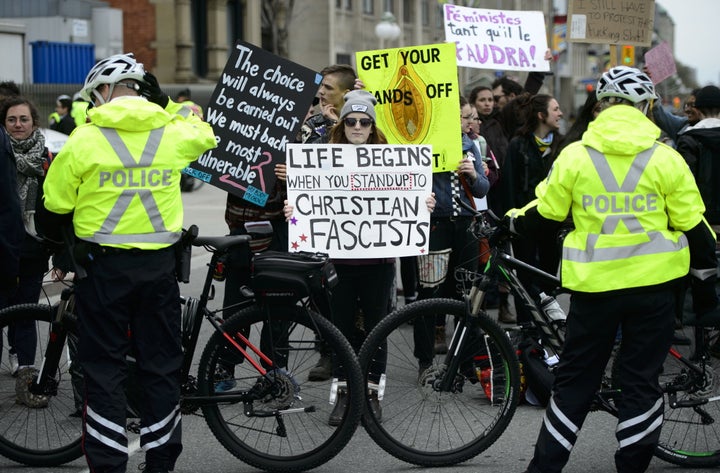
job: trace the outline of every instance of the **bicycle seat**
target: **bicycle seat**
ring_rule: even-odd
[[[225,235],[227,236],[203,237],[199,236],[193,240],[192,245],[198,247],[207,246],[221,251],[240,244],[246,244],[251,240],[251,236],[247,235]]]

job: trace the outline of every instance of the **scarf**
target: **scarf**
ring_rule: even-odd
[[[554,136],[551,131],[545,138],[541,138],[536,135],[533,135],[535,139],[535,143],[538,147],[539,151],[541,152],[543,156],[552,143]]]
[[[39,178],[43,176],[45,171],[43,165],[45,161],[45,137],[39,129],[35,129],[33,133],[27,138],[23,140],[18,140],[10,136],[11,143],[16,160],[17,166],[17,186],[23,212],[23,220],[28,231],[32,229],[27,227],[30,223],[34,228],[34,215],[39,189]]]

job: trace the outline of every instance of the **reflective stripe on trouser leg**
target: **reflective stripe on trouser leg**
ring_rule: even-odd
[[[554,439],[559,444],[569,452],[577,439],[578,427],[564,415],[555,402],[553,397],[543,419],[543,426]]]
[[[580,428],[565,415],[558,407],[553,396],[547,408],[536,444],[534,456],[527,471],[534,472],[551,473],[560,472],[568,460],[571,451],[576,441]],[[541,459],[542,469],[539,464]]]
[[[145,451],[165,445],[174,437],[178,436],[180,432],[179,426],[181,421],[180,407],[178,405],[167,417],[156,423],[147,427],[142,427],[140,431],[140,440],[142,449]]]
[[[619,448],[615,454],[615,462],[618,473],[633,473],[646,471],[651,460],[660,435],[664,417],[663,412],[664,406],[663,399],[659,398],[653,406],[647,411],[630,419],[622,420],[617,424],[616,437],[619,443]]]
[[[656,431],[661,426],[663,419],[663,401],[660,397],[650,410],[636,417],[618,423],[616,431],[616,435],[621,449],[642,441]]]
[[[92,437],[96,441],[101,443],[106,447],[116,450],[124,455],[128,454],[128,445],[127,433],[124,427],[117,424],[100,415],[89,406],[87,406],[85,414],[85,430],[86,436],[85,443],[88,443],[88,437]]]

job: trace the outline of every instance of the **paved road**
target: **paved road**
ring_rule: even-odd
[[[543,410],[532,406],[524,405],[519,407],[508,429],[492,447],[467,463],[448,468],[426,469],[413,466],[395,459],[377,447],[364,431],[360,428],[351,442],[334,460],[312,471],[319,473],[364,473],[368,471],[399,472],[436,471],[440,473],[511,473],[524,471],[532,452],[533,444],[542,421]],[[175,472],[190,473],[247,473],[257,471],[228,454],[214,438],[201,417],[187,415],[184,419],[184,451]],[[606,413],[593,413],[589,417],[583,429],[568,466],[565,471],[569,473],[607,473],[615,471],[612,456],[616,446],[614,438],[615,421]],[[199,226],[201,235],[221,235],[227,233],[223,218],[225,202],[225,193],[205,184],[199,191],[184,195],[186,213],[185,224],[195,223]],[[82,458],[61,468],[45,469],[22,467],[0,456],[0,470],[4,473],[56,472],[87,473],[87,468]],[[204,276],[204,266],[208,258],[202,250],[196,250],[193,259],[193,274],[190,284],[181,287],[182,291],[194,295],[199,293],[199,282]],[[652,462],[650,472],[676,472],[678,468],[656,459]],[[138,465],[143,459],[142,452],[137,452],[130,458],[128,472],[138,471]],[[694,473],[708,470],[682,469],[682,473]],[[223,287],[220,283],[216,300],[221,301]]]

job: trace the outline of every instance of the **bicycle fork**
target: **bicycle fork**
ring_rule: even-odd
[[[38,395],[49,395],[53,396],[57,395],[58,382],[56,381],[57,372],[67,337],[68,332],[65,326],[65,315],[67,312],[72,293],[72,289],[64,289],[61,295],[61,299],[50,325],[50,331],[48,335],[48,342],[43,360],[38,373],[29,388],[30,393]]]

